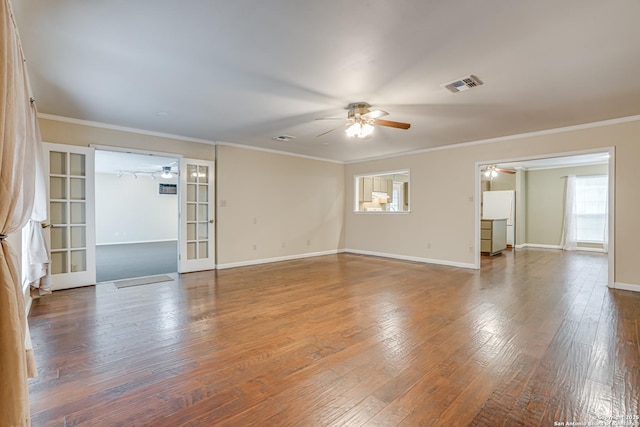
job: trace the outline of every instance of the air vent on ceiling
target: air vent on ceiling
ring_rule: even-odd
[[[449,83],[442,84],[441,87],[444,87],[450,91],[454,93],[465,91],[472,88],[483,84],[483,82],[474,75],[470,75],[468,76]]]
[[[287,142],[291,140],[296,138],[295,136],[287,135],[282,135],[271,138],[274,139],[272,140],[283,142]]]

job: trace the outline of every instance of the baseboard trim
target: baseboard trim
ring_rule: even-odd
[[[325,251],[306,253],[286,256],[252,260],[229,263],[217,264],[217,269],[219,270],[240,267],[256,265],[265,264],[276,262],[287,261],[307,258],[327,255],[331,255],[343,252],[343,250],[329,250]]]
[[[526,248],[530,248],[549,249],[562,250],[562,246],[558,245],[538,244],[530,243],[526,243],[521,245],[516,245],[516,249]]]
[[[599,248],[583,247],[576,247],[578,248],[569,249],[572,251],[580,251],[591,252],[606,253],[603,249]]]
[[[559,250],[563,250],[563,246],[558,245],[536,244],[528,243],[523,244],[515,246],[516,249],[531,248],[550,249]],[[602,253],[607,253],[603,249],[599,248],[583,247],[576,247],[568,250],[573,251],[595,252]]]
[[[164,239],[160,240],[156,240],[134,241],[121,242],[105,243],[96,243],[96,247],[99,246],[104,246],[125,245],[132,244],[153,243],[175,242],[177,243],[179,241],[176,239]]]
[[[435,259],[431,259],[427,258],[404,255],[377,252],[354,249],[345,249],[344,252],[353,254],[375,256],[394,259],[431,264],[471,269],[476,269],[475,265],[471,263],[465,263]]]
[[[618,282],[614,282],[613,285],[608,286],[613,289],[625,290],[630,291],[636,292],[640,292],[640,284],[629,284]]]

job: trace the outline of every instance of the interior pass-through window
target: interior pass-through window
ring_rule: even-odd
[[[409,195],[410,175],[409,170],[396,171],[380,173],[357,175],[355,177],[355,212],[409,212]]]

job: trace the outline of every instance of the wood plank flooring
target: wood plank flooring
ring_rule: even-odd
[[[552,426],[564,422],[626,421],[640,421],[640,294],[606,288],[607,258],[599,254],[526,249],[483,260],[479,271],[346,254],[219,271],[185,274],[176,282],[118,289],[109,284],[54,293],[34,302],[29,321],[40,375],[29,383],[33,426],[175,426],[324,425],[415,426],[419,425],[474,426]]]

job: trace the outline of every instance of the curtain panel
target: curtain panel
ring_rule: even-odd
[[[570,174],[566,180],[565,205],[561,243],[562,248],[565,250],[574,250],[578,248],[576,209],[575,205],[576,203],[576,176]]]
[[[12,250],[4,239],[7,235],[21,230],[29,220],[33,210],[35,186],[36,155],[42,148],[39,133],[35,106],[31,103],[25,64],[9,0],[0,0],[0,19],[2,36],[0,40],[0,129],[0,331],[0,377],[2,381],[0,388],[0,426],[30,426],[30,415],[27,380],[29,376],[35,376],[35,364],[32,350],[25,349],[29,341],[24,297],[17,260]]]

